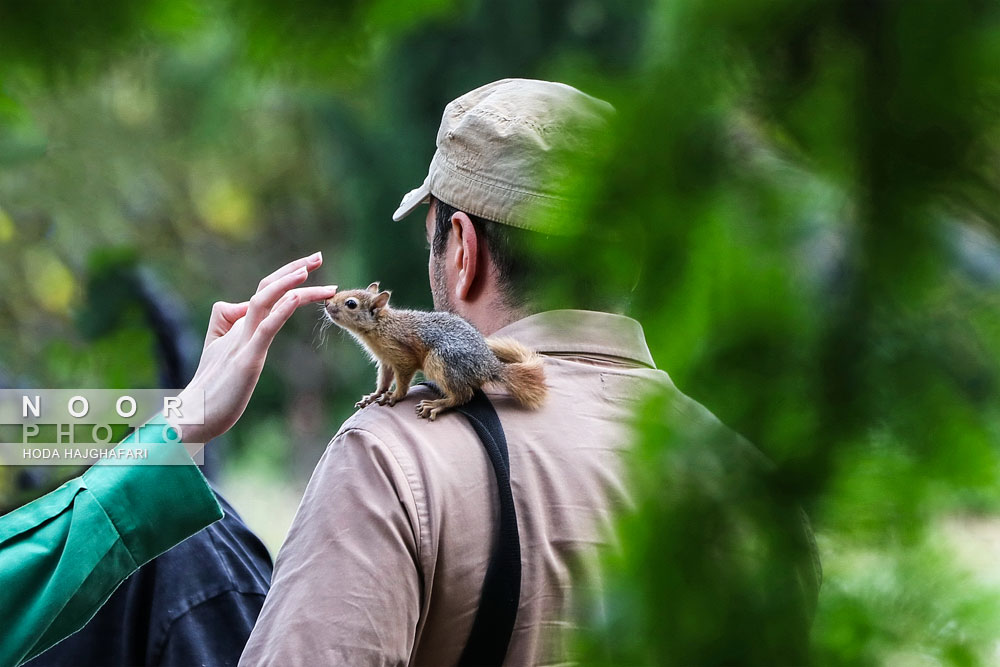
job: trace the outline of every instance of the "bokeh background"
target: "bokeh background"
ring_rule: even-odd
[[[637,412],[636,510],[620,523],[619,548],[607,558],[608,593],[581,611],[588,628],[575,648],[584,662],[602,664],[1000,665],[1000,246],[997,241],[1000,174],[1000,6],[992,1],[797,0],[499,1],[440,0],[328,2],[116,0],[95,5],[0,2],[0,385],[11,387],[181,387],[192,372],[212,301],[246,298],[262,275],[293,258],[321,249],[326,259],[317,282],[360,286],[379,279],[399,304],[428,308],[427,250],[419,220],[391,223],[394,205],[424,177],[441,111],[449,100],[483,83],[512,75],[561,80],[614,103],[620,115],[603,162],[580,173],[585,204],[569,213],[583,228],[613,229],[622,244],[554,240],[551,261],[566,271],[545,287],[550,300],[598,285],[636,284],[619,306],[643,322],[655,358],[677,385],[764,451],[772,465],[753,474],[721,444],[682,427],[669,394],[654,396]],[[245,418],[207,453],[212,478],[276,553],[315,461],[375,374],[351,340],[318,330],[318,311],[303,309],[280,334]],[[785,593],[795,554],[772,511],[793,506],[807,510],[818,540],[824,578],[809,638],[798,638]],[[76,470],[0,469],[3,510],[38,496]]]

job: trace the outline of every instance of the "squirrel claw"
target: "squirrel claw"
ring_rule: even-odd
[[[356,408],[363,408],[375,402],[378,402],[380,398],[385,395],[377,392],[367,395],[363,396],[355,405]]]
[[[380,405],[391,407],[395,405],[399,401],[391,392],[387,392],[380,397],[379,401],[378,401]]]
[[[440,409],[433,406],[433,401],[420,401],[416,407],[416,412],[419,417],[428,419],[433,422]]]

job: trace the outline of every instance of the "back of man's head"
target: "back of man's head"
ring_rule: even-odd
[[[602,280],[600,275],[574,275],[573,268],[581,264],[565,261],[565,249],[572,238],[588,237],[605,244],[613,234],[584,224],[579,218],[586,180],[592,173],[608,137],[614,110],[612,106],[565,84],[523,79],[505,79],[478,88],[447,104],[437,136],[437,148],[424,183],[404,197],[393,218],[400,221],[422,203],[434,199],[435,225],[432,246],[435,256],[441,257],[447,245],[455,212],[465,212],[475,225],[478,239],[487,246],[500,290],[508,307],[530,311],[544,307],[546,287],[563,281],[579,287]],[[568,304],[563,293],[560,306],[620,310],[622,298],[574,299]],[[603,291],[590,287],[570,291],[581,296],[600,297]]]

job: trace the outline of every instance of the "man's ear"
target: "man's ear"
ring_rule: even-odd
[[[381,291],[375,298],[372,305],[373,310],[380,310],[388,304],[391,292],[387,291]]]
[[[455,297],[460,300],[468,300],[473,293],[472,291],[478,276],[480,283],[484,276],[478,274],[480,269],[478,261],[481,248],[475,227],[471,219],[466,213],[459,211],[452,216],[452,234],[456,242],[452,262],[458,273],[458,279],[455,286]]]
[[[377,281],[372,283],[366,288],[368,292],[377,293],[379,292],[379,281]]]

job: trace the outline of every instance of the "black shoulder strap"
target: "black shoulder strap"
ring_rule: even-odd
[[[499,530],[484,580],[479,606],[470,635],[459,662],[462,667],[477,667],[500,666],[504,662],[519,606],[521,574],[520,546],[515,507],[510,484],[509,459],[505,435],[497,413],[489,400],[481,390],[477,390],[471,401],[454,409],[467,418],[486,449],[496,477],[499,501]]]

